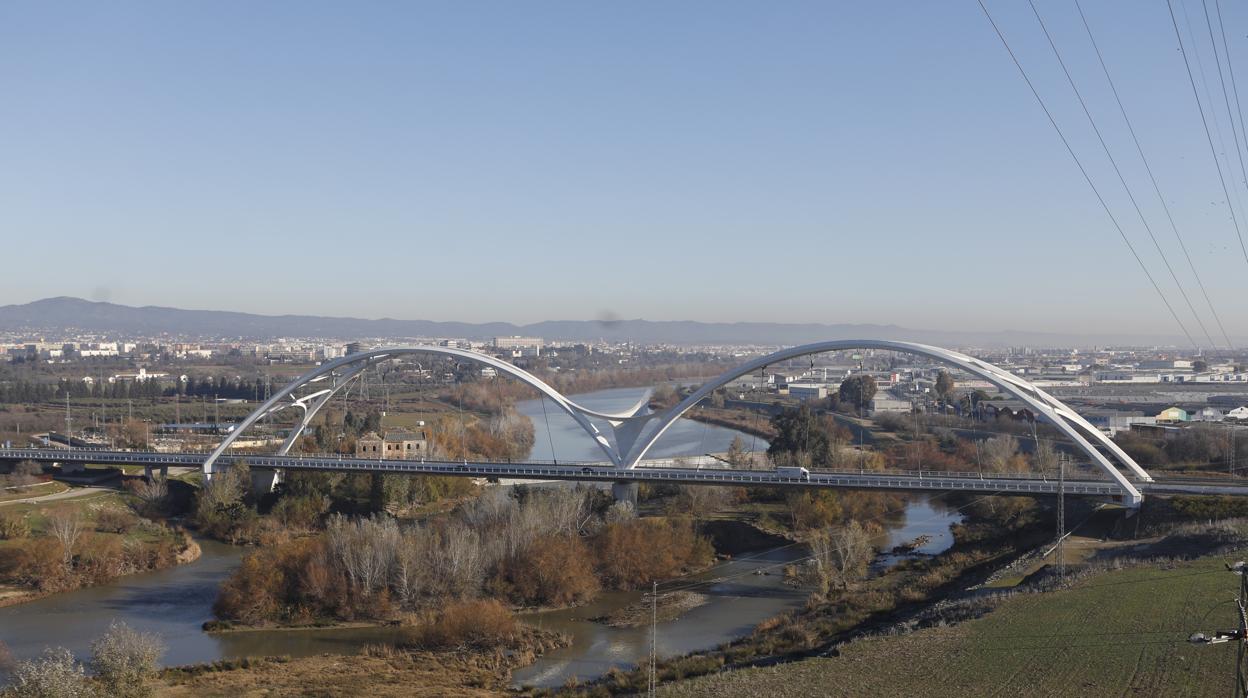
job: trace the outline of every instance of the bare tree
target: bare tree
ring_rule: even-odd
[[[168,484],[166,479],[159,477],[154,477],[150,479],[136,479],[130,487],[131,491],[140,501],[140,512],[146,514],[162,511],[167,503],[168,491]]]
[[[1038,443],[1032,457],[1032,462],[1035,469],[1040,472],[1045,473],[1051,473],[1056,472],[1058,468],[1059,454],[1049,441],[1045,440]]]
[[[16,698],[94,698],[97,694],[93,687],[87,680],[84,669],[76,660],[72,652],[64,648],[47,648],[40,658],[19,662],[12,675],[12,682],[6,695]]]
[[[48,517],[47,530],[62,546],[63,563],[67,569],[70,565],[73,559],[75,545],[86,528],[82,515],[77,509],[68,506],[55,509]]]
[[[825,596],[835,585],[845,589],[849,583],[864,576],[874,552],[868,532],[856,521],[852,521],[841,529],[826,529],[815,534],[810,541],[812,557],[810,569],[815,584],[820,594]]]
[[[676,506],[680,507],[684,512],[696,518],[701,518],[725,508],[731,501],[731,492],[729,488],[717,486],[683,485],[681,489],[681,494],[676,501]]]
[[[750,458],[750,454],[746,451],[744,442],[740,435],[735,435],[725,455],[725,459],[732,468],[744,468],[751,465]]]
[[[156,672],[158,659],[165,653],[165,647],[159,636],[134,630],[122,622],[113,622],[107,632],[92,643],[92,654],[91,667],[110,696],[122,698],[142,698],[152,695],[152,690],[146,680]]]
[[[389,583],[389,576],[402,538],[397,523],[392,519],[378,517],[350,521],[340,516],[335,516],[330,520],[326,533],[328,548],[334,561],[346,575],[353,592],[369,595],[379,591]]]
[[[485,563],[480,538],[476,532],[463,524],[456,522],[446,527],[441,536],[442,554],[441,580],[443,589],[451,596],[462,597],[474,595],[480,587],[485,570]]]
[[[1010,461],[1017,455],[1019,446],[1017,438],[1009,434],[993,437],[984,441],[981,447],[984,460],[993,472],[1006,472],[1010,467]]]

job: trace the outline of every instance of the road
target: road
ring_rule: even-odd
[[[111,485],[70,486],[70,489],[48,494],[0,502],[0,507],[22,503],[43,503],[78,498],[90,495],[120,491],[119,480],[113,480]],[[187,466],[169,467],[169,477],[177,477],[198,471],[199,468]]]

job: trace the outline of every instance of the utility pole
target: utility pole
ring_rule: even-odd
[[[1055,559],[1059,582],[1064,582],[1065,573],[1064,564],[1065,513],[1064,493],[1066,453],[1062,452],[1059,458],[1059,481],[1057,515],[1057,544],[1055,554]]]
[[[650,658],[648,691],[648,695],[652,698],[656,695],[657,689],[656,664],[657,646],[657,580],[652,585],[652,618]]]
[[[67,443],[68,448],[72,448],[72,443],[71,416],[69,400],[70,398],[70,391],[67,384],[65,398],[65,427]]]
[[[1248,697],[1248,678],[1245,674],[1244,667],[1245,650],[1248,643],[1248,573],[1248,565],[1243,560],[1232,564],[1226,564],[1227,570],[1234,573],[1240,577],[1239,593],[1235,600],[1237,605],[1237,629],[1230,631],[1217,631],[1211,636],[1201,632],[1196,632],[1189,637],[1189,642],[1196,644],[1219,644],[1232,641],[1238,643],[1235,672],[1235,682],[1233,686],[1233,696],[1240,698]]]

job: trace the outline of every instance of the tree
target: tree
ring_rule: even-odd
[[[749,462],[749,454],[745,451],[744,442],[740,436],[736,434],[730,444],[725,458],[729,465],[734,468],[740,468],[746,466]]]
[[[1194,372],[1199,373],[1203,373],[1208,371],[1209,367],[1207,362],[1203,360],[1195,360],[1192,365]]]
[[[82,665],[77,662],[70,650],[63,648],[47,648],[40,658],[20,662],[12,674],[12,682],[6,695],[16,698],[93,698],[97,693],[87,680]]]
[[[92,654],[91,667],[110,696],[122,698],[142,698],[152,695],[152,689],[147,683],[147,678],[156,672],[158,661],[165,649],[159,637],[153,634],[138,632],[122,622],[113,622],[107,632],[92,643]]]
[[[1019,442],[1013,435],[1002,435],[985,440],[981,447],[983,458],[992,472],[1006,472],[1011,469],[1011,463],[1014,457],[1018,452]]]
[[[848,378],[841,383],[838,392],[839,401],[850,403],[860,410],[869,406],[877,391],[876,383],[873,377],[863,374],[858,374]]]
[[[810,543],[812,556],[811,565],[813,580],[820,594],[825,596],[835,585],[846,589],[850,583],[864,577],[874,552],[868,531],[856,521],[851,521],[848,525],[838,529],[826,529],[814,535]]]
[[[71,506],[55,509],[49,516],[47,526],[48,533],[61,544],[63,565],[67,568],[71,565],[74,554],[74,547],[85,529],[84,521],[79,511]]]
[[[776,457],[803,454],[807,455],[812,463],[822,465],[828,463],[831,446],[828,431],[811,409],[804,404],[797,409],[787,408],[773,416],[771,422],[776,431],[776,435],[772,440],[767,451],[769,456]]]
[[[937,395],[941,400],[948,402],[952,397],[956,386],[952,375],[947,371],[942,369],[938,373],[934,388]]]

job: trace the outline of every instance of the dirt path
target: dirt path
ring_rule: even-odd
[[[41,503],[71,499],[97,494],[119,491],[118,487],[92,486],[72,487],[67,490],[49,494],[0,502],[0,507],[16,504],[24,504]]]

